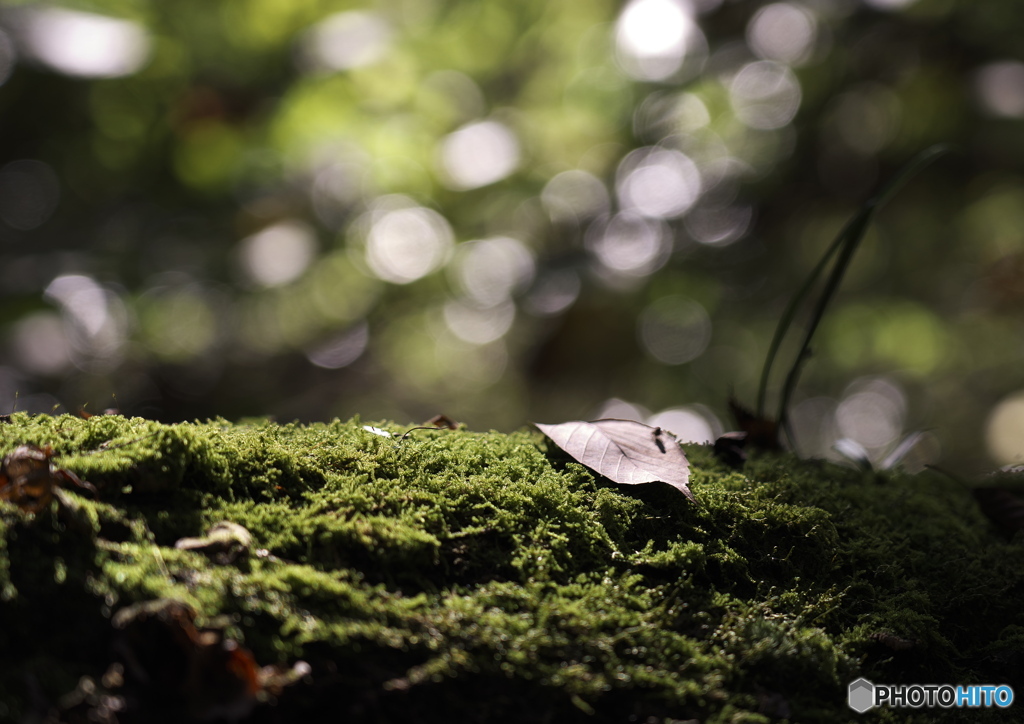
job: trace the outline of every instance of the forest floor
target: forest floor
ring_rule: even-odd
[[[535,429],[510,433],[420,429],[400,440],[406,426],[359,421],[287,426],[266,421],[165,424],[116,416],[14,416],[0,424],[0,453],[6,454],[0,485],[0,676],[0,720],[27,722],[349,721],[358,722],[665,722],[1024,721],[1017,702],[1007,709],[876,708],[860,716],[846,705],[849,682],[1009,685],[1024,695],[1024,535],[1006,536],[981,512],[969,487],[944,475],[865,472],[785,454],[758,454],[737,469],[717,460],[709,446],[685,445],[695,503],[667,484],[619,486],[578,464]]]

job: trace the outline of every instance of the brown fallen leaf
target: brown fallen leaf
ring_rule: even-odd
[[[106,408],[100,413],[91,413],[86,410],[84,406],[78,409],[79,418],[88,419],[99,416],[120,415],[120,410],[116,408]]]
[[[69,471],[57,468],[50,462],[54,456],[53,449],[47,446],[41,448],[30,443],[18,447],[4,458],[0,464],[0,500],[5,500],[15,504],[27,512],[37,513],[43,510],[52,501],[56,488],[73,486],[96,495],[96,488]]]
[[[437,414],[429,420],[422,424],[424,427],[428,427],[432,426],[441,429],[457,430],[460,424],[450,417],[444,414]]]
[[[621,484],[640,484],[654,482],[664,482],[676,488],[692,501],[697,502],[688,486],[689,464],[675,435],[660,428],[629,420],[606,419],[591,422],[577,421],[555,424],[533,423],[559,447],[579,462],[611,480]]]
[[[175,542],[175,548],[182,550],[189,550],[202,553],[210,558],[216,563],[222,565],[228,565],[240,558],[246,558],[250,555],[252,547],[252,537],[248,530],[239,524],[228,521],[222,521],[213,525],[207,532],[206,537],[182,538]]]
[[[130,713],[142,716],[158,712],[163,715],[162,721],[236,721],[244,718],[268,694],[276,695],[310,673],[310,667],[301,660],[291,667],[275,666],[259,667],[250,651],[224,635],[224,630],[196,627],[196,610],[186,604],[175,600],[161,599],[133,605],[119,611],[112,619],[116,633],[113,648],[116,660],[104,677],[104,686],[121,696]]]
[[[250,652],[224,637],[220,631],[201,631],[195,626],[196,610],[180,601],[162,599],[139,604],[120,610],[112,619],[113,627],[118,630],[114,645],[119,667],[118,676],[126,699],[134,701],[144,711],[172,703],[193,718],[219,716],[237,719],[247,715],[255,703],[259,688],[258,669]]]
[[[728,403],[731,412],[740,430],[747,433],[746,442],[746,447],[764,450],[778,451],[782,449],[779,438],[779,427],[777,421],[764,417],[760,417],[743,406],[737,401],[731,398]]]

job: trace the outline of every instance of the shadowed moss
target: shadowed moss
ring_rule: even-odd
[[[264,663],[308,661],[313,674],[271,706],[254,709],[251,721],[277,721],[325,715],[359,721],[606,721],[797,722],[979,720],[986,712],[884,710],[857,717],[846,706],[846,686],[857,675],[885,683],[1006,683],[1023,690],[1022,540],[1005,541],[976,510],[968,490],[941,475],[877,476],[787,456],[756,457],[741,471],[726,469],[702,446],[687,446],[697,507],[667,485],[618,486],[593,475],[532,430],[509,434],[419,430],[402,442],[366,431],[358,420],[305,426],[216,421],[174,425],[105,416],[88,418],[14,415],[0,430],[3,454],[24,443],[53,446],[54,463],[97,485],[98,501],[65,490],[51,508],[33,517],[10,504],[0,506],[0,669],[0,717],[18,718],[72,690],[82,675],[98,681],[111,661],[112,614],[131,604],[171,597],[195,607],[201,622],[222,627]],[[252,534],[254,551],[224,566],[198,551],[173,548],[179,538],[200,536],[220,520],[241,524]],[[377,423],[397,434],[406,428]]]

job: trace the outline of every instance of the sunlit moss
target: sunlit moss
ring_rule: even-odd
[[[202,622],[225,621],[262,664],[306,658],[318,688],[305,691],[305,715],[355,716],[370,694],[383,721],[495,721],[494,701],[517,707],[523,720],[600,718],[606,721],[699,719],[706,722],[846,720],[846,684],[861,674],[879,682],[998,682],[1021,686],[1017,643],[1024,626],[1020,539],[1007,543],[974,508],[968,490],[941,475],[879,476],[783,456],[755,458],[740,472],[722,467],[706,447],[688,446],[696,506],[665,485],[620,487],[594,476],[530,430],[508,434],[422,429],[401,440],[402,425],[375,423],[396,436],[374,435],[357,420],[304,426],[215,421],[167,426],[137,418],[17,416],[0,427],[4,453],[20,443],[51,444],[60,464],[98,485],[99,501],[65,490],[61,506],[32,517],[5,503],[0,515],[0,615],[19,624],[1,628],[0,698],[15,716],[29,705],[19,676],[29,671],[52,701],[85,675],[98,679],[109,662],[110,614],[132,603],[172,596],[197,608]],[[225,565],[173,545],[223,519],[245,526],[254,538],[250,554]],[[870,637],[882,632],[914,643],[896,652]],[[889,712],[887,721],[912,720]]]

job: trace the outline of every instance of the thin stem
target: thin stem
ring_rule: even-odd
[[[762,369],[757,400],[756,415],[760,418],[764,417],[768,383],[771,370],[781,344],[793,321],[800,305],[810,292],[813,286],[835,253],[841,246],[852,220],[851,219],[842,229],[814,268],[806,278],[802,286],[791,299],[779,320]]]
[[[815,279],[826,262],[838,248],[839,254],[813,311],[811,319],[796,358],[786,377],[781,395],[777,419],[780,425],[786,425],[790,400],[795,389],[813,337],[828,305],[834,296],[852,260],[854,254],[865,234],[875,213],[880,209],[918,172],[949,150],[946,145],[940,144],[929,148],[920,154],[907,165],[875,195],[866,201],[859,212],[847,223],[812,274],[811,280]],[[806,293],[803,287],[798,294],[801,299]]]
[[[807,351],[828,304],[834,295],[870,222],[873,207],[866,205],[854,220],[842,238],[844,243],[815,307],[798,354],[786,376],[776,418],[781,424],[787,420],[789,402],[807,358]]]

